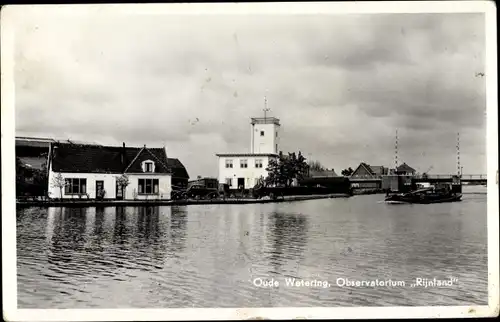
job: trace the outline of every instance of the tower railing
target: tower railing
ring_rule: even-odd
[[[273,124],[280,125],[280,121],[278,118],[272,117],[259,117],[255,118],[251,118],[251,124]]]

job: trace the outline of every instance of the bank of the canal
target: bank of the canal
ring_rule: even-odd
[[[28,207],[68,207],[123,206],[152,206],[185,205],[227,204],[256,204],[271,203],[288,202],[319,199],[338,198],[347,198],[351,196],[347,194],[330,194],[326,195],[319,195],[287,196],[274,199],[265,198],[257,199],[239,199],[235,198],[219,199],[195,200],[196,199],[178,200],[105,200],[101,201],[91,200],[37,200],[19,201],[16,203],[17,207],[23,208]]]

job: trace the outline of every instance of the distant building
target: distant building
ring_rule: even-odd
[[[183,189],[187,188],[189,179],[189,175],[185,167],[179,159],[173,158],[167,158],[167,165],[171,171],[172,175],[172,187],[174,190],[177,189]]]
[[[247,189],[253,188],[261,178],[266,178],[268,174],[266,170],[270,159],[278,157],[278,146],[280,138],[280,124],[279,119],[272,117],[266,117],[262,118],[251,118],[251,131],[250,136],[251,144],[249,153],[218,153],[219,165],[218,177],[219,183],[227,184],[231,190],[240,188]]]
[[[397,174],[402,175],[412,176],[415,175],[416,171],[416,170],[405,163],[404,163],[399,166],[398,166],[396,171],[393,170],[395,169],[391,169],[390,174],[395,175]]]
[[[50,138],[31,137],[17,136],[15,139],[15,154],[24,164],[33,169],[42,170],[45,163],[46,165],[50,144],[58,142],[66,143],[79,144],[86,144],[99,145],[95,143],[88,143],[77,141],[69,140],[62,140],[60,141]]]
[[[44,165],[47,161],[50,144],[56,142],[55,140],[44,138],[20,137],[16,137],[15,144],[15,154],[18,159],[24,164],[28,167],[34,169],[42,170]]]
[[[331,170],[325,170],[321,171],[313,170],[309,170],[308,177],[313,178],[333,177],[339,177],[333,169]]]
[[[406,175],[414,175],[416,172],[416,170],[405,163],[403,163],[403,164],[397,167],[397,171],[399,174]]]
[[[87,198],[94,199],[104,190],[106,199],[170,199],[172,187],[172,175],[168,165],[166,152],[164,148],[131,147],[121,146],[107,146],[82,144],[62,143],[50,143],[48,163],[49,177],[49,197],[54,198]],[[58,187],[53,186],[54,178],[60,174],[64,180],[65,185],[62,190]],[[129,183],[124,192],[117,179],[124,174],[129,178]]]
[[[374,178],[389,174],[389,169],[383,166],[371,166],[366,163],[362,162],[361,162],[359,166],[355,169],[351,176],[353,178]]]

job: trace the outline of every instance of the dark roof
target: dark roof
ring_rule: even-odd
[[[67,139],[63,140],[57,140],[50,138],[25,137],[19,136],[15,138],[15,142],[16,147],[35,147],[46,148],[48,149],[51,143],[58,143],[56,142],[67,143],[79,144],[90,145],[100,145],[92,142],[87,142],[71,140]]]
[[[355,174],[360,167],[364,167],[370,174],[370,175],[374,175],[374,176],[383,174],[383,170],[386,169],[388,169],[383,166],[371,166],[368,164],[364,162],[361,162],[354,172]]]
[[[167,165],[170,169],[172,173],[172,177],[175,178],[189,179],[189,175],[186,169],[182,163],[178,159],[174,158],[167,158]]]
[[[386,167],[382,166],[370,166],[371,169],[375,175],[380,175],[385,174],[383,173],[387,171],[383,171],[385,170],[389,171],[388,170]]]
[[[362,165],[366,168],[369,173],[373,175],[375,173],[371,167],[366,163],[362,162],[361,165]]]
[[[61,143],[54,143],[52,151],[52,170],[55,172],[96,173],[124,173],[127,169],[127,173],[142,172],[140,166],[140,162],[144,160],[150,159],[155,162],[155,173],[168,173],[166,151],[162,148],[151,148],[124,147],[92,145]]]
[[[402,172],[413,172],[417,171],[405,163],[401,164],[401,165],[397,167],[397,171]]]
[[[314,178],[319,177],[338,177],[338,176],[334,170],[326,170],[322,171],[310,170],[309,172],[309,176]]]

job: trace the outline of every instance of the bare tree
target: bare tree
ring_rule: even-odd
[[[130,183],[128,176],[127,176],[124,174],[119,177],[117,177],[117,184],[121,187],[124,198],[125,200],[125,195],[126,188]]]
[[[55,188],[59,188],[60,192],[60,197],[62,200],[63,194],[63,187],[64,189],[67,185],[67,183],[65,179],[60,172],[57,175],[52,178],[51,186]]]

